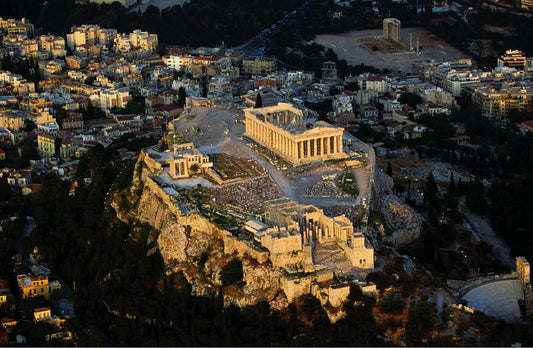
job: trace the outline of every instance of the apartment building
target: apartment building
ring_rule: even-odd
[[[34,26],[26,18],[22,18],[20,21],[15,19],[5,19],[5,20],[0,17],[0,34],[7,35],[20,35],[18,34],[24,35],[28,37],[33,37],[34,33]]]
[[[87,45],[85,44],[110,47],[117,36],[117,29],[109,29],[101,28],[97,25],[84,24],[80,26],[75,26],[71,27],[71,33],[66,35],[66,43],[69,48],[73,50],[78,46]]]
[[[99,104],[100,108],[105,109],[103,110],[108,110],[114,107],[125,107],[127,102],[131,100],[131,96],[129,92],[129,87],[124,87],[122,88],[116,88],[108,89],[100,91],[98,99]]]
[[[135,57],[147,55],[156,52],[158,43],[158,34],[151,34],[145,31],[141,31],[140,29],[135,29],[132,33],[128,34],[118,34],[114,41],[114,48],[116,52],[125,55],[129,53],[133,53]]]
[[[527,110],[533,103],[533,86],[504,86],[499,89],[489,86],[481,86],[476,88],[472,95],[472,102],[480,106],[483,116],[493,118],[507,118],[510,111],[517,111],[519,112]]]
[[[163,58],[163,62],[168,66],[173,68],[178,71],[191,72],[191,68],[193,57],[189,53],[193,50],[189,49],[180,49],[170,48],[167,55]]]
[[[48,134],[40,134],[37,136],[38,144],[38,151],[41,157],[45,158],[49,158],[54,157],[56,149],[56,138],[54,135]]]
[[[39,276],[32,274],[23,274],[17,276],[17,283],[23,299],[26,299],[30,297],[41,296],[50,301],[50,295],[56,290],[60,290],[61,286],[58,281],[54,281],[50,282],[48,276]]]
[[[275,59],[266,57],[252,56],[244,59],[242,63],[243,64],[242,69],[242,74],[257,75],[266,75],[271,73],[275,70],[276,66]]]
[[[497,61],[497,67],[508,67],[515,68],[518,70],[524,70],[526,66],[526,58],[525,54],[521,51],[517,50],[507,50],[504,54],[500,56]]]

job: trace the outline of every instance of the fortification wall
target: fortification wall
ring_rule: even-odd
[[[273,254],[284,253],[288,253],[302,250],[302,239],[300,234],[277,237],[266,233],[261,237],[261,244],[266,248]]]
[[[350,293],[350,288],[349,284],[346,283],[335,286],[332,286],[328,287],[327,292],[329,301],[332,306],[337,307],[341,306],[346,300],[348,297]]]
[[[153,172],[158,172],[162,171],[162,167],[161,163],[160,163],[151,157],[150,156],[150,155],[145,152],[143,152],[143,158],[142,158],[148,169]]]
[[[361,248],[353,247],[353,248],[347,245],[344,245],[343,248],[346,256],[352,265],[355,267],[366,269],[374,269],[374,248],[367,248],[363,247]]]
[[[298,252],[283,253],[271,254],[270,257],[273,267],[279,268],[292,269],[297,269],[301,265],[303,258],[303,251],[296,251]]]
[[[316,275],[312,274],[306,277],[298,277],[282,276],[280,283],[280,287],[284,292],[286,296],[289,303],[294,301],[297,298],[303,295],[311,293],[311,284],[314,279]]]
[[[269,257],[269,253],[260,251],[252,247],[243,241],[239,240],[230,233],[226,231],[224,231],[223,239],[224,243],[224,253],[229,254],[233,254],[235,251],[242,258],[245,254],[254,258],[260,263],[266,262]]]
[[[152,193],[156,196],[158,200],[160,200],[162,204],[166,205],[167,209],[173,214],[177,217],[179,217],[183,215],[177,203],[176,199],[164,191],[162,187],[157,184],[153,179],[148,176],[143,174],[143,182],[146,187],[149,188]]]

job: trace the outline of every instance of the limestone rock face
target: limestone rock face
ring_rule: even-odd
[[[389,200],[389,209],[385,211],[389,213],[384,215],[391,223],[397,231],[385,239],[395,247],[398,247],[404,244],[407,244],[414,241],[419,238],[422,224],[420,216],[411,208],[406,205],[401,203],[395,195],[396,200]]]
[[[228,233],[212,223],[202,215],[196,214],[183,215],[174,203],[148,175],[154,172],[149,163],[144,163],[144,157],[141,152],[137,165],[143,170],[136,171],[130,192],[134,200],[132,209],[127,213],[118,214],[120,219],[127,221],[131,216],[149,224],[159,231],[157,244],[166,265],[176,272],[182,271],[188,281],[192,286],[192,295],[199,296],[213,296],[219,294],[222,284],[220,280],[220,270],[233,258],[241,259],[243,266],[243,283],[235,286],[229,286],[224,289],[224,301],[226,305],[234,304],[241,306],[254,305],[262,301],[268,301],[272,308],[280,309],[289,305],[279,285],[279,272],[269,263],[265,263],[265,258],[260,262],[253,258],[253,250],[242,250],[243,246],[235,246],[240,252],[225,249],[224,243],[228,241]],[[114,206],[118,213],[118,202]]]
[[[395,231],[391,236],[385,236],[384,241],[388,242],[394,247],[398,247],[412,242],[419,238],[422,226],[422,221],[420,216],[409,206],[401,202],[399,198],[392,192],[393,183],[393,179],[384,173],[377,171],[375,174],[375,193],[372,199],[372,208],[378,210],[383,213],[385,219],[391,224]]]
[[[274,269],[269,265],[265,264],[258,264],[254,261],[245,258],[243,261],[243,273],[244,285],[240,286],[231,286],[225,294],[224,301],[226,306],[234,304],[240,307],[250,305],[254,305],[262,301],[270,302],[271,308],[280,309],[285,308],[288,304],[285,297],[285,303],[279,296],[280,289],[279,284],[279,272]]]
[[[157,196],[146,187],[144,188],[136,207],[133,212],[138,219],[149,224],[160,231],[157,242],[162,256],[166,263],[172,259],[181,262],[187,260],[187,255],[185,251],[185,247],[188,242],[188,238],[185,232],[185,228],[178,220],[176,216],[169,211],[164,203],[157,199]]]

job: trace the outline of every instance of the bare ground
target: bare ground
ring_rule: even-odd
[[[315,36],[315,42],[327,48],[333,49],[340,59],[345,59],[349,64],[356,65],[363,63],[380,69],[387,68],[393,71],[399,71],[409,73],[416,73],[418,67],[421,62],[428,59],[443,60],[466,57],[465,53],[461,52],[423,28],[402,28],[402,42],[397,42],[383,39],[381,30],[352,31],[339,34],[323,34]],[[418,37],[421,55],[416,53],[416,43]],[[414,51],[410,50],[411,34]]]

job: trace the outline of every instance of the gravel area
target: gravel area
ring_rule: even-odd
[[[456,49],[444,41],[438,38],[433,34],[422,28],[402,28],[402,43],[389,42],[382,38],[383,32],[381,29],[374,30],[354,31],[338,34],[323,34],[315,36],[315,42],[325,47],[326,49],[331,48],[337,55],[339,59],[344,59],[350,64],[355,65],[363,63],[380,69],[387,68],[396,72],[398,71],[412,73],[417,73],[417,68],[421,62],[428,59],[443,60],[454,58],[467,57],[466,54]],[[416,39],[419,38],[421,49],[421,54],[417,54],[409,51],[410,37],[412,33],[413,41],[413,46],[416,46]],[[391,46],[389,43],[395,43]]]

